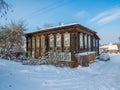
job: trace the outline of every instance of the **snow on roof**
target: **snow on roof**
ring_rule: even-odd
[[[73,23],[71,24],[61,25],[53,27],[45,28],[34,31],[25,33],[28,34],[35,33],[41,31],[45,31],[50,29],[54,29],[64,27],[75,25],[80,25],[80,26],[85,28],[91,31],[96,33],[96,32],[82,25],[78,23]]]
[[[118,50],[118,49],[117,45],[109,45],[108,50]]]
[[[35,31],[28,32],[25,34],[33,33],[38,31],[42,31],[50,29],[55,29],[56,28],[68,26],[73,25],[80,24],[78,23],[73,23],[64,25],[63,24],[58,26],[45,28],[40,29]]]
[[[109,44],[107,45],[101,46],[100,49],[104,49],[111,50],[118,50],[118,46],[117,45]]]

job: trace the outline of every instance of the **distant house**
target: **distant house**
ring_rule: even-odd
[[[119,51],[120,53],[120,43],[117,44]]]
[[[84,52],[88,52],[93,51],[97,54],[99,54],[99,37],[97,36],[97,32],[94,31],[83,26],[79,24],[72,24],[70,25],[65,25],[54,27],[43,29],[34,32],[28,33],[27,32],[26,37],[27,41],[26,44],[26,48],[28,55],[34,58],[38,58],[42,56],[46,53],[49,53],[49,59],[54,60],[56,60],[64,62],[68,62],[70,65],[74,63],[74,64],[77,63],[75,56],[75,54]]]
[[[119,52],[118,45],[116,44],[109,43],[111,44],[101,46],[100,49],[101,51],[105,51],[111,53],[118,53]]]

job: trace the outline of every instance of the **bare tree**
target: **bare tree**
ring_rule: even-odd
[[[0,42],[1,46],[0,46],[2,54],[5,55],[7,52],[7,55],[11,54],[11,50],[17,52],[21,52],[23,49],[24,40],[23,39],[25,29],[26,31],[24,23],[21,22],[17,23],[11,22],[13,23],[11,23],[8,25],[2,26],[0,32]]]
[[[6,0],[0,0],[0,17],[5,17],[5,16],[9,10],[12,10],[10,5],[6,2],[4,1]]]

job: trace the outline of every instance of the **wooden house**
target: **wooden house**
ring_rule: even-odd
[[[120,43],[117,44],[119,52],[120,54]]]
[[[96,32],[86,27],[79,24],[71,24],[69,25],[65,25],[54,27],[43,29],[34,32],[28,33],[26,35],[26,40],[27,38],[26,44],[27,52],[28,56],[30,56],[34,58],[38,58],[42,56],[46,53],[49,53],[49,59],[54,60],[56,60],[63,63],[67,62],[69,65],[74,66],[78,65],[78,61],[75,55],[78,53],[94,51],[96,53],[94,54],[99,54],[99,37],[98,37]]]

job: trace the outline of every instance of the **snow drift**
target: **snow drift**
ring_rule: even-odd
[[[104,62],[97,60],[88,67],[82,67],[80,66],[76,68],[62,67],[64,68],[48,65],[41,65],[35,66],[23,65],[20,63],[0,59],[0,90],[120,90],[120,71],[119,73],[120,65],[120,54],[110,54],[110,56],[111,60],[107,62]]]

